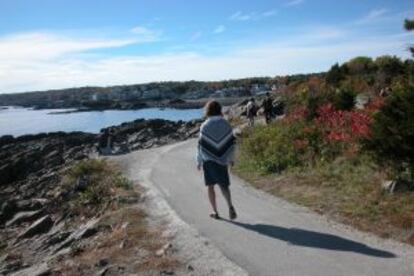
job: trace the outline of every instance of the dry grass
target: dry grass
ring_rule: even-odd
[[[121,176],[117,167],[109,163],[93,163],[89,164],[84,163],[77,167],[74,175],[87,174],[92,175],[94,179],[102,180],[105,174],[105,186],[108,195],[104,200],[108,202],[99,214],[101,215],[98,227],[100,230],[96,236],[72,246],[72,251],[69,258],[62,259],[57,272],[66,275],[87,275],[94,274],[105,267],[114,266],[123,268],[121,274],[126,274],[159,272],[165,270],[173,271],[180,265],[178,261],[166,251],[166,254],[155,254],[158,250],[168,243],[168,237],[163,237],[163,228],[153,223],[149,224],[149,219],[143,209],[138,205],[134,204],[140,199],[144,190],[139,185],[134,185],[129,181]],[[77,210],[88,201],[83,201],[83,204],[76,204]],[[101,185],[103,181],[95,181],[92,185]],[[94,208],[104,206],[101,204],[97,204]],[[89,214],[82,211],[78,212],[82,214]]]
[[[124,268],[126,273],[133,273],[169,270],[174,270],[181,265],[174,257],[167,254],[159,256],[155,253],[168,242],[168,238],[162,236],[162,229],[149,228],[144,210],[133,207],[126,207],[119,210],[107,213],[101,220],[99,228],[107,230],[101,232],[95,239],[82,246],[81,250],[75,250],[70,261],[61,266],[58,272],[68,275],[79,275],[80,271],[84,274],[89,274],[96,270],[102,260],[107,261],[109,265],[114,265]]]
[[[154,253],[167,243],[167,239],[162,237],[162,229],[149,229],[146,220],[146,214],[140,209],[131,207],[129,208],[124,208],[118,211],[107,214],[102,220],[101,224],[105,225],[110,229],[109,233],[105,233],[95,242],[93,247],[89,249],[83,254],[79,256],[79,262],[88,265],[94,265],[101,259],[105,258],[119,264],[128,264],[135,263],[136,268],[154,269],[165,268],[171,268],[171,265],[176,265],[176,262],[169,258],[164,256],[159,257]]]
[[[261,175],[242,166],[235,169],[236,173],[256,187],[270,193],[309,208],[345,224],[349,224],[361,230],[374,233],[382,237],[393,238],[414,245],[414,193],[403,193],[389,194],[382,192],[380,184],[384,176],[369,167],[361,164],[356,168],[351,167],[347,164],[334,164],[330,166],[315,168],[302,168],[298,170],[287,171],[280,175]]]

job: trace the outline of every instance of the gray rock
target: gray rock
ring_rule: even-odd
[[[94,265],[97,267],[104,267],[108,265],[109,264],[109,260],[105,258],[100,260]]]
[[[97,233],[97,229],[96,225],[99,220],[98,219],[94,219],[90,221],[89,221],[78,229],[78,230],[72,233],[56,250],[56,252],[69,246],[74,242],[82,239],[87,238]]]
[[[21,269],[22,269],[23,265],[22,260],[18,259],[19,260],[14,260],[10,261],[6,264],[5,264],[3,268],[0,272],[1,275],[8,275],[12,273]]]
[[[35,211],[23,212],[18,213],[10,220],[6,223],[6,225],[7,227],[15,225],[18,225],[22,223],[29,222],[33,221],[40,218],[42,216],[43,212],[43,210],[39,210]]]
[[[164,270],[160,272],[160,275],[175,275],[175,272],[171,270]]]
[[[168,253],[171,249],[172,248],[172,244],[170,243],[168,243],[163,246],[163,247],[156,251],[155,255],[159,257],[163,256],[168,254]]]
[[[29,226],[24,232],[19,235],[18,240],[33,237],[33,236],[48,232],[51,228],[53,226],[53,222],[52,218],[48,215],[45,216],[39,219]]]
[[[47,264],[48,263],[43,262],[43,263],[38,264],[17,272],[13,274],[10,275],[14,276],[43,276],[50,275],[52,271],[51,270]]]
[[[18,210],[19,211],[33,211],[41,209],[47,203],[47,199],[38,198],[38,199],[21,200],[15,203]]]
[[[10,200],[5,202],[4,202],[1,207],[0,218],[0,224],[2,224],[14,216],[14,215],[18,210],[15,201]]]
[[[58,232],[53,234],[48,237],[50,238],[47,239],[42,247],[42,248],[46,248],[50,246],[52,246],[61,242],[65,240],[70,236],[72,232],[68,231],[60,232],[60,231]]]

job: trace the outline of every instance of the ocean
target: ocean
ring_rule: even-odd
[[[98,133],[102,128],[142,118],[145,119],[165,119],[175,121],[181,120],[186,121],[194,119],[198,119],[202,117],[202,109],[183,109],[183,110],[168,108],[163,109],[157,108],[148,108],[136,110],[116,110],[94,111],[55,114],[52,113],[70,111],[62,109],[51,109],[35,110],[27,108],[15,107],[7,107],[5,108],[0,108],[0,136],[7,135],[19,136],[27,134],[35,134],[47,132],[65,131],[63,132],[80,131],[94,133]]]

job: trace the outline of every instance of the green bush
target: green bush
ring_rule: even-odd
[[[245,133],[240,146],[241,157],[245,165],[262,173],[277,173],[282,171],[288,167],[298,165],[300,161],[297,153],[294,148],[291,135],[295,130],[296,126],[292,125],[289,127],[283,126],[280,124],[276,123],[268,127],[264,126],[258,126],[251,130]]]
[[[354,107],[356,100],[356,94],[354,91],[347,89],[341,89],[335,94],[334,101],[334,105],[336,109],[343,110],[350,110]]]
[[[376,68],[375,64],[372,59],[373,58],[362,56],[358,57],[356,57],[352,59],[346,63],[346,66],[351,74],[364,74],[373,72]]]
[[[79,161],[67,170],[63,182],[63,186],[66,191],[64,194],[70,197],[63,201],[70,213],[75,214],[92,215],[101,210],[113,200],[116,193],[116,189],[126,190],[132,190],[132,182],[123,176],[119,170],[110,163],[105,160],[93,159]]]
[[[332,85],[338,85],[346,76],[347,71],[346,73],[345,67],[341,66],[337,63],[333,65],[327,73],[326,78],[327,83],[328,83]]]
[[[410,182],[414,181],[414,88],[411,87],[394,91],[386,100],[384,105],[374,116],[374,120],[371,129],[372,134],[370,139],[365,141],[365,148],[372,152],[378,161],[383,164],[390,165],[394,170],[396,177],[401,177],[405,172],[409,172]]]
[[[404,72],[404,63],[398,57],[385,55],[386,56],[381,56],[375,59],[375,64],[379,71],[390,76],[394,76],[396,75],[403,74]]]
[[[68,176],[68,181],[67,185],[69,188],[78,185],[80,191],[77,195],[76,200],[78,205],[89,205],[93,206],[103,204],[111,195],[111,187],[114,182],[114,169],[104,160],[90,159],[81,161],[70,168],[67,174]]]

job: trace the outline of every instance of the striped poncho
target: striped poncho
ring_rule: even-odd
[[[213,161],[219,164],[223,165],[227,165],[233,162],[235,147],[235,138],[233,134],[233,131],[229,123],[221,116],[212,116],[207,119],[200,127],[200,132],[197,155],[197,163],[201,166],[204,162],[209,161]]]

